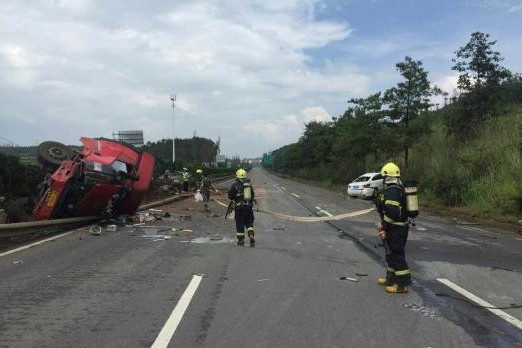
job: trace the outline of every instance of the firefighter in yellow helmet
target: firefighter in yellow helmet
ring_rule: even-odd
[[[243,169],[239,169],[236,173],[236,179],[232,185],[228,193],[228,196],[230,200],[234,201],[234,208],[236,227],[237,245],[242,246],[244,245],[245,233],[245,227],[248,235],[251,248],[255,246],[254,231],[253,223],[254,223],[253,205],[254,199],[254,191],[250,181],[247,176],[247,172]]]
[[[386,286],[385,290],[389,293],[407,293],[409,290],[408,286],[411,282],[411,274],[405,256],[405,247],[408,235],[408,218],[406,210],[406,195],[402,181],[399,167],[393,163],[388,163],[382,167],[381,173],[384,181],[384,191],[377,197],[376,204],[381,220],[379,227],[379,236],[383,241],[385,247],[386,255],[387,270],[386,277],[382,277],[378,279],[378,284]]]

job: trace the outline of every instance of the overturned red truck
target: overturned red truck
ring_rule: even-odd
[[[43,178],[38,187],[38,192],[33,213],[34,218],[38,220],[98,215],[106,213],[110,215],[131,214],[135,212],[146,195],[152,178],[155,160],[153,156],[145,152],[140,151],[130,145],[113,140],[102,138],[94,138],[82,137],[83,148],[79,150],[74,150],[58,142],[49,141],[42,143],[38,146],[38,160],[43,168]]]

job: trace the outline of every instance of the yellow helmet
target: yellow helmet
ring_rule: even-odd
[[[390,162],[383,166],[381,170],[381,174],[384,178],[385,176],[392,177],[400,177],[400,171],[399,167],[395,164]]]
[[[247,174],[246,170],[242,169],[238,169],[236,173],[236,177],[239,179],[245,179],[247,178]]]
[[[203,173],[202,169],[197,169],[196,172],[198,174],[203,174]]]

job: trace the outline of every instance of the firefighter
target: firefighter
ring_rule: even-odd
[[[203,170],[201,169],[197,169],[196,171],[195,184],[194,182],[196,190],[200,187],[203,173]]]
[[[184,192],[188,192],[189,188],[189,181],[190,175],[187,168],[183,168],[182,177],[182,191]]]
[[[248,179],[246,171],[243,168],[236,171],[236,180],[232,185],[228,193],[229,199],[234,201],[234,207],[237,237],[237,245],[242,246],[244,245],[245,233],[245,227],[249,238],[250,246],[255,247],[254,230],[253,224],[254,222],[253,206],[254,198],[254,192],[250,180]]]
[[[400,173],[399,167],[393,163],[388,163],[382,167],[381,172],[384,182],[384,189],[376,201],[377,208],[382,222],[378,225],[379,236],[383,241],[386,253],[387,272],[385,277],[378,278],[378,284],[386,286],[385,289],[387,293],[408,293],[409,289],[408,286],[411,282],[411,273],[405,258],[405,247],[408,235],[408,216],[406,210],[406,196]]]
[[[209,211],[208,204],[210,200],[210,193],[212,185],[211,178],[206,175],[202,172],[201,173],[201,180],[199,186],[199,190],[202,195],[204,204],[204,209],[205,211]]]

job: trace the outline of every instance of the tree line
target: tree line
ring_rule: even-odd
[[[172,139],[163,139],[156,142],[148,142],[141,149],[151,154],[156,158],[155,175],[163,173],[166,170],[180,170],[184,167],[192,167],[201,166],[202,163],[210,163],[214,162],[219,149],[219,145],[210,139],[198,137],[183,139],[175,139],[176,163],[172,164]]]

